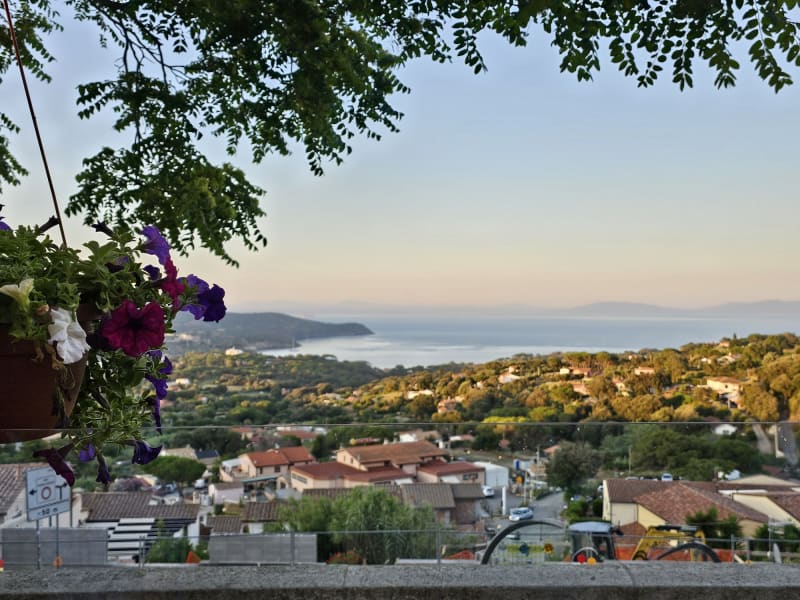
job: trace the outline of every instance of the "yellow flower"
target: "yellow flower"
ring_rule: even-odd
[[[22,281],[19,285],[13,284],[4,285],[0,287],[0,293],[8,296],[12,298],[23,308],[27,307],[29,300],[29,296],[33,288],[33,279],[29,278]]]

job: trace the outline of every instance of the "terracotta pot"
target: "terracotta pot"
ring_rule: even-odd
[[[69,416],[74,408],[81,385],[87,361],[87,354],[78,362],[54,370],[49,354],[37,360],[34,344],[26,341],[16,341],[8,335],[8,326],[0,326],[0,400],[0,443],[18,442],[39,439],[57,433],[57,429],[65,427]],[[81,314],[81,324],[87,329],[88,321],[97,317]],[[59,397],[59,389],[63,398],[63,407]]]

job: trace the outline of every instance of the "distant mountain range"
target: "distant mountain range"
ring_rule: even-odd
[[[175,322],[176,335],[169,338],[167,344],[171,353],[176,354],[190,350],[204,351],[234,347],[251,350],[264,350],[300,346],[303,340],[347,336],[372,335],[372,331],[364,325],[357,323],[329,323],[297,318],[281,313],[266,312],[262,313],[229,313],[218,323],[209,323],[196,321],[187,313],[179,313]]]
[[[742,302],[729,303],[694,309],[683,309],[642,303],[610,302],[594,303],[562,310],[550,310],[547,314],[582,317],[605,317],[609,318],[636,317],[646,318],[657,317],[800,317],[800,301],[765,300],[763,301],[746,303]]]

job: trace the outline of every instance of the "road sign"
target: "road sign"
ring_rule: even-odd
[[[71,507],[71,490],[68,483],[50,467],[44,467],[26,471],[26,483],[27,517],[29,521],[35,521],[69,511]]]

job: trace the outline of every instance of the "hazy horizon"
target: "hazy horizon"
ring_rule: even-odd
[[[694,88],[681,93],[665,74],[653,89],[641,89],[606,63],[590,84],[558,70],[559,58],[543,36],[533,37],[528,48],[513,48],[491,36],[481,36],[489,72],[476,76],[462,64],[442,65],[416,60],[399,73],[413,93],[395,100],[405,115],[398,134],[387,133],[381,141],[355,140],[353,154],[319,178],[308,173],[302,151],[291,157],[268,157],[262,165],[252,166],[245,148],[237,157],[226,157],[221,140],[207,140],[212,160],[235,162],[268,192],[262,203],[269,217],[262,223],[271,244],[255,255],[234,244],[229,249],[243,266],[235,271],[203,250],[174,260],[183,274],[195,272],[224,286],[231,309],[258,305],[272,311],[289,304],[323,306],[357,303],[371,306],[432,307],[573,307],[597,302],[630,301],[679,308],[696,308],[731,302],[800,299],[800,239],[796,234],[797,206],[794,179],[799,91],[789,88],[775,94],[754,74],[745,56],[735,89],[714,90],[712,74],[697,63]],[[110,66],[87,57],[98,55],[95,33],[85,34],[85,26],[66,21],[67,31],[58,36],[57,62],[47,67],[55,81],[50,87],[33,83],[33,99],[62,205],[76,188],[74,177],[82,158],[118,141],[108,136],[111,116],[79,122],[74,105],[79,72],[100,79]],[[8,112],[23,128],[11,143],[31,174],[21,186],[3,191],[4,215],[10,225],[44,222],[52,212],[24,100],[15,74],[8,72]],[[73,243],[93,236],[74,218],[67,220],[68,239]]]

